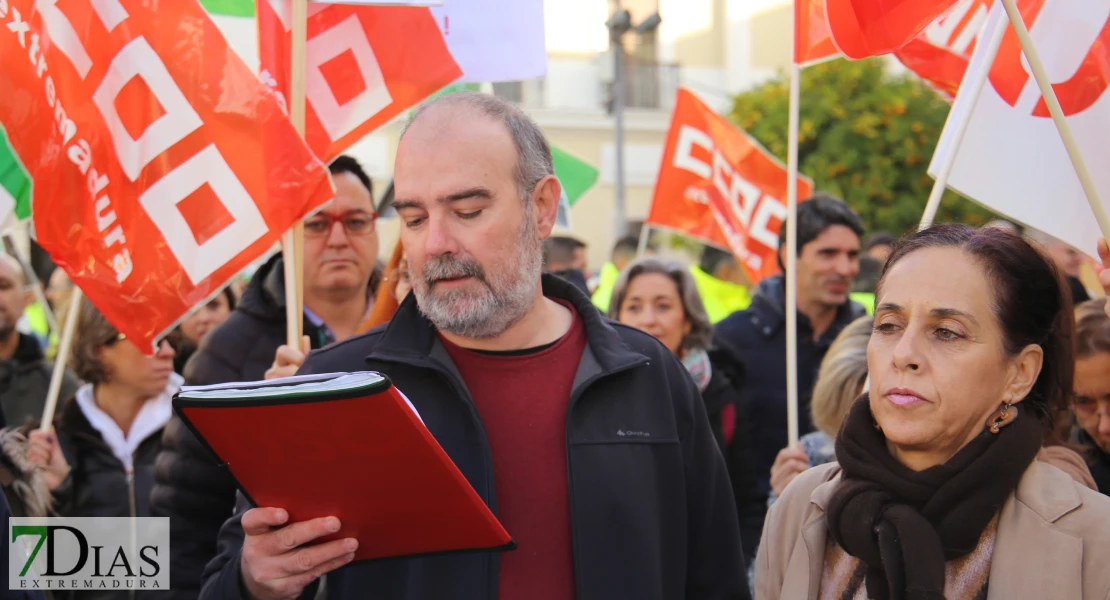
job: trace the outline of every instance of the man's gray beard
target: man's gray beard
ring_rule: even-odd
[[[439,330],[468,339],[489,339],[499,335],[523,318],[533,303],[535,291],[542,271],[542,251],[531,218],[527,219],[513,253],[516,257],[505,268],[495,273],[487,273],[471,258],[460,259],[449,255],[437,257],[425,265],[421,276],[412,279],[414,293],[420,310]],[[485,287],[477,292],[466,290],[433,290],[435,279],[470,275]]]

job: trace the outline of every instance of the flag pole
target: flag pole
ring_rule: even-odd
[[[952,141],[943,158],[919,225],[919,232],[929,228],[933,223],[948,182],[970,123],[972,111],[968,109],[956,125]],[[985,59],[979,71],[967,77],[961,85],[961,91],[970,94],[970,106],[974,107],[978,101],[989,77],[990,71],[1007,29],[1004,21],[1000,21],[991,35]],[[969,83],[971,87],[964,87]]]
[[[649,242],[651,227],[645,222],[641,227],[636,256],[638,258],[643,256],[647,248]]]
[[[1016,4],[1016,0],[1002,0],[1011,23],[1017,36],[1032,73],[1040,88],[1042,95],[1063,142],[1104,237],[1110,238],[1110,218],[1100,201],[1096,186],[1065,116],[1040,56],[1034,46],[1031,36]]]
[[[287,345],[299,350],[303,333],[303,255],[304,235],[303,222],[299,221],[282,236],[283,265],[285,278],[284,287],[286,302],[287,334]],[[305,87],[307,32],[307,0],[292,0],[291,27],[292,40],[289,103],[291,121],[297,133],[303,138],[305,133]]]
[[[797,347],[797,288],[796,269],[797,247],[798,145],[800,110],[800,67],[796,61],[792,61],[790,78],[788,132],[786,248],[785,273],[786,291],[785,309],[786,321],[787,424],[788,428],[788,445],[792,447],[799,441],[799,409]]]
[[[42,418],[40,425],[40,430],[47,431],[51,429],[56,407],[59,397],[61,385],[72,346],[76,326],[81,308],[83,293],[80,287],[74,285],[67,310],[63,329],[60,335],[58,351],[54,361]]]

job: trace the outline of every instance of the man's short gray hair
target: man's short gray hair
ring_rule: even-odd
[[[501,123],[507,128],[517,151],[517,161],[515,172],[521,200],[527,201],[538,182],[545,177],[554,174],[553,160],[549,144],[539,126],[526,114],[512,103],[493,95],[470,91],[461,91],[442,96],[425,104],[417,109],[406,125],[401,134],[402,139],[410,127],[431,107],[441,105],[456,105],[468,107]]]

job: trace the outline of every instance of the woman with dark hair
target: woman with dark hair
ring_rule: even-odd
[[[626,266],[614,286],[609,311],[610,318],[639,329],[655,337],[683,362],[702,394],[710,421],[719,445],[725,454],[734,432],[736,408],[744,378],[744,364],[726,348],[712,344],[713,331],[692,275],[683,265],[674,260],[658,257],[644,257]]]
[[[186,363],[206,336],[226,320],[234,309],[236,304],[236,297],[230,285],[206,302],[195,307],[182,321],[174,332],[177,353],[174,359],[174,369],[176,373],[183,374]]]
[[[910,236],[896,247],[878,287],[874,331],[868,347],[869,392],[853,405],[837,436],[835,462],[799,474],[769,511],[756,567],[756,598],[856,598],[924,600],[947,598],[1107,598],[1110,575],[1104,564],[1110,553],[1110,499],[1081,485],[1061,469],[1034,459],[1046,441],[1055,441],[1054,416],[1066,405],[1072,389],[1074,324],[1069,293],[1054,265],[1024,240],[997,230],[944,224]]]
[[[174,350],[166,340],[160,341],[154,355],[145,355],[110,323],[87,298],[81,298],[70,366],[86,384],[60,408],[52,432],[32,431],[29,437],[28,460],[42,468],[48,486],[54,495],[56,513],[65,517],[148,517],[155,458],[161,448],[162,431],[172,415],[171,398],[183,381],[173,370]]]

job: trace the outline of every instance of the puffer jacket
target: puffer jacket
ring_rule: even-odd
[[[233,513],[236,489],[234,482],[226,470],[216,464],[209,453],[176,415],[166,427],[163,442],[163,451],[156,464],[155,483],[151,498],[153,516],[169,517],[171,529],[171,592],[165,596],[170,600],[184,600],[197,598],[204,566],[216,555],[216,540],[221,526]],[[262,380],[266,371],[272,365],[277,348],[286,342],[284,275],[282,257],[278,253],[256,272],[235,309],[225,322],[209,334],[187,364],[184,374],[186,385],[206,385],[229,382]],[[305,317],[304,332],[309,336],[313,350],[325,344],[324,333]],[[381,272],[376,269],[370,281],[371,290],[377,288]]]
[[[75,399],[70,399],[64,405],[54,423],[61,449],[70,467],[70,475],[54,492],[54,510],[59,517],[151,517],[149,497],[154,484],[154,464],[162,445],[163,430],[159,429],[144,439],[133,454],[133,467],[130,473],[86,417]],[[132,600],[137,597],[153,599],[163,597],[160,593],[152,594],[110,589],[104,590],[65,592],[54,590],[54,600]]]

